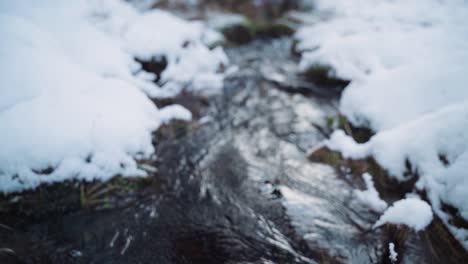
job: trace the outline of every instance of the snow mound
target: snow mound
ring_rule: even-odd
[[[157,10],[141,13],[124,1],[108,0],[61,1],[57,0],[19,0],[0,2],[0,80],[1,93],[0,102],[0,192],[13,192],[37,187],[41,183],[61,182],[68,179],[105,180],[115,175],[140,176],[146,174],[138,168],[135,158],[140,159],[148,158],[153,152],[151,133],[161,125],[173,118],[189,120],[191,116],[190,112],[180,106],[171,106],[158,110],[147,96],[170,96],[181,90],[182,85],[188,89],[218,89],[222,78],[217,67],[228,62],[221,49],[209,50],[204,43],[204,36],[210,31],[199,23],[184,21],[165,12]],[[133,58],[148,59],[156,56],[167,56],[169,69],[163,78],[165,85],[160,87],[153,83],[154,77],[141,71],[141,67]],[[188,82],[202,83],[197,86],[187,86]],[[181,71],[186,73],[181,78],[177,75]]]
[[[354,125],[370,127],[377,134],[366,144],[357,144],[341,131],[336,132],[327,144],[331,149],[341,151],[344,156],[357,159],[372,156],[397,180],[406,181],[405,173],[407,160],[412,166],[412,171],[420,176],[416,188],[426,191],[434,212],[447,224],[454,235],[468,247],[468,231],[449,225],[450,216],[441,210],[443,203],[456,207],[463,218],[468,219],[468,184],[466,172],[468,168],[468,79],[466,72],[468,65],[468,4],[463,0],[381,0],[377,1],[367,0],[348,1],[344,0],[316,0],[316,11],[323,20],[315,24],[302,28],[297,34],[298,46],[304,53],[300,66],[304,69],[317,63],[333,66],[337,77],[353,80],[343,93],[340,103],[340,110]]]
[[[424,229],[432,222],[433,216],[431,208],[429,204],[423,201],[418,198],[413,197],[400,200],[396,202],[384,212],[384,213],[374,225],[373,228],[376,228],[383,225],[387,223],[394,224],[402,224],[408,226],[416,231],[420,231]]]
[[[355,190],[354,193],[358,200],[365,204],[371,209],[376,212],[384,212],[387,207],[388,206],[386,202],[380,198],[378,191],[375,189],[371,174],[365,173],[362,176],[364,180],[366,185],[366,189],[365,191]]]
[[[159,87],[152,82],[156,77],[145,73],[139,76],[146,82],[142,87],[151,97],[172,97],[184,89],[209,95],[220,91],[224,75],[220,71],[230,63],[222,48],[218,47],[211,50],[209,46],[223,39],[221,34],[208,28],[199,21],[185,21],[165,11],[154,9],[147,12],[139,13],[129,5],[119,0],[108,0],[92,1],[88,0],[94,8],[91,17],[92,21],[103,31],[117,38],[125,52],[143,61],[164,57],[168,64],[159,81],[163,87]]]

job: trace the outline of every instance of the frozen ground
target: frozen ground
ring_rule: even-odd
[[[2,91],[0,99],[0,146],[0,192],[10,192],[33,188],[42,183],[50,183],[74,178],[87,180],[108,178],[118,174],[129,176],[144,175],[133,158],[148,158],[153,152],[151,133],[163,123],[173,118],[188,120],[192,116],[185,108],[174,106],[158,110],[148,97],[171,97],[186,88],[196,93],[212,94],[221,88],[223,76],[219,70],[229,62],[221,47],[211,50],[206,46],[221,38],[218,34],[208,29],[199,22],[187,22],[159,9],[141,13],[127,3],[119,0],[103,0],[95,1],[21,0],[0,2],[0,33],[2,37],[0,45],[0,84]],[[166,58],[168,64],[157,85],[155,74],[142,71],[139,63],[134,60],[147,61]]]
[[[342,151],[345,156],[356,158],[372,156],[398,180],[405,181],[406,159],[412,164],[413,174],[417,173],[420,177],[416,185],[417,189],[426,191],[434,212],[448,224],[449,216],[441,209],[443,203],[456,207],[463,218],[468,220],[468,184],[466,173],[468,166],[468,77],[468,2],[461,0],[413,0],[379,1],[361,0],[355,1],[333,0],[316,1],[318,22],[302,28],[296,35],[299,41],[299,49],[305,51],[301,64],[303,69],[315,64],[325,64],[333,67],[337,76],[352,81],[343,94],[339,108],[354,125],[371,127],[376,133],[369,142],[359,145],[339,131],[332,138],[328,145],[334,149]],[[451,232],[468,247],[468,231],[451,226]]]

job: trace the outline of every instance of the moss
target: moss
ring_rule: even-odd
[[[334,167],[339,167],[343,162],[344,161],[342,156],[339,152],[333,151],[326,147],[323,147],[318,149],[312,153],[308,156],[308,159],[314,162],[324,163],[330,165]]]
[[[253,40],[255,33],[248,25],[249,24],[235,24],[237,25],[233,25],[223,28],[221,31],[224,36],[229,43],[236,44],[240,45],[245,44]]]
[[[337,120],[337,124],[338,128],[344,130],[344,131],[349,130],[346,132],[351,133],[352,133],[349,128],[349,123],[346,118],[342,115],[340,115],[336,118]]]
[[[294,34],[295,30],[290,26],[284,23],[274,23],[270,24],[256,24],[252,25],[253,31],[255,33],[255,37],[260,38],[277,38],[285,36],[290,36]]]
[[[322,64],[314,64],[310,66],[303,72],[304,77],[308,80],[313,81],[319,83],[326,83],[330,77],[330,76],[333,72],[333,70],[331,66]]]
[[[295,30],[293,27],[285,23],[279,22],[266,22],[260,21],[246,20],[245,22],[231,25],[225,27],[221,29],[222,34],[224,35],[228,43],[235,45],[240,45],[245,44],[254,40],[255,39],[266,39],[277,38],[285,36],[290,36],[294,34]]]
[[[335,126],[335,117],[333,116],[327,116],[326,119],[326,125],[328,129],[333,129]]]
[[[326,124],[328,130],[332,130],[339,129],[345,131],[345,133],[353,138],[356,142],[360,143],[364,143],[370,140],[370,139],[375,133],[370,129],[366,127],[357,127],[350,123],[344,115],[333,115],[331,116],[327,116],[325,120]]]
[[[370,140],[374,133],[371,129],[364,127],[358,127],[354,126],[348,121],[344,115],[333,115],[325,117],[325,128],[322,128],[326,131],[330,131],[330,135],[333,130],[339,129],[345,131],[345,133],[353,138],[356,142],[360,143],[364,143]]]
[[[307,68],[306,70],[301,73],[302,77],[307,81],[312,82],[318,85],[323,86],[335,86],[344,87],[348,85],[349,81],[341,79],[336,76],[335,71],[330,65],[315,63]]]
[[[155,136],[158,142],[159,141],[170,140],[179,139],[185,136],[191,131],[193,126],[195,125],[194,123],[181,120],[172,120],[171,122],[162,126],[155,132]]]
[[[340,175],[344,175],[342,168],[348,168],[347,172],[359,178],[364,173],[370,173],[373,177],[376,188],[385,200],[396,200],[404,198],[405,194],[413,190],[418,177],[414,177],[404,182],[399,182],[394,178],[389,176],[389,173],[378,164],[373,158],[361,159],[344,159],[340,152],[334,151],[326,147],[322,147],[309,154],[308,159],[311,161],[327,164],[335,168]]]

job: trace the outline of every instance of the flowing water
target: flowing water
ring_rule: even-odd
[[[158,144],[158,175],[159,186],[129,207],[98,212],[80,212],[63,215],[55,215],[23,227],[22,234],[28,234],[30,241],[42,241],[41,254],[31,253],[27,263],[281,263],[380,263],[383,245],[378,231],[369,231],[377,217],[352,198],[352,191],[360,184],[339,176],[331,167],[307,161],[307,151],[316,146],[325,138],[319,127],[324,125],[326,116],[336,114],[336,98],[311,87],[308,95],[293,92],[301,85],[296,73],[297,62],[290,54],[291,41],[287,39],[258,41],[226,50],[237,69],[226,78],[223,94],[215,97],[200,128],[182,138]],[[420,257],[416,243],[411,243],[405,260],[411,264],[412,258]],[[31,245],[31,252],[39,251]]]

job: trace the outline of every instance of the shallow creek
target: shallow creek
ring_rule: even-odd
[[[158,145],[158,187],[143,196],[130,206],[118,209],[98,211],[80,211],[70,214],[50,216],[34,223],[22,224],[16,236],[26,236],[32,245],[40,244],[41,248],[24,249],[24,263],[270,263],[381,263],[384,250],[381,231],[370,228],[379,216],[372,213],[353,198],[352,191],[364,185],[359,180],[339,176],[330,166],[311,162],[306,158],[308,150],[319,144],[325,137],[319,127],[324,125],[327,116],[336,114],[336,96],[312,92],[306,94],[294,92],[300,82],[296,74],[297,61],[290,55],[291,39],[255,41],[247,45],[226,49],[236,69],[226,79],[223,93],[214,98],[198,129],[177,140],[169,140]],[[426,263],[416,235],[409,238],[403,263]]]

